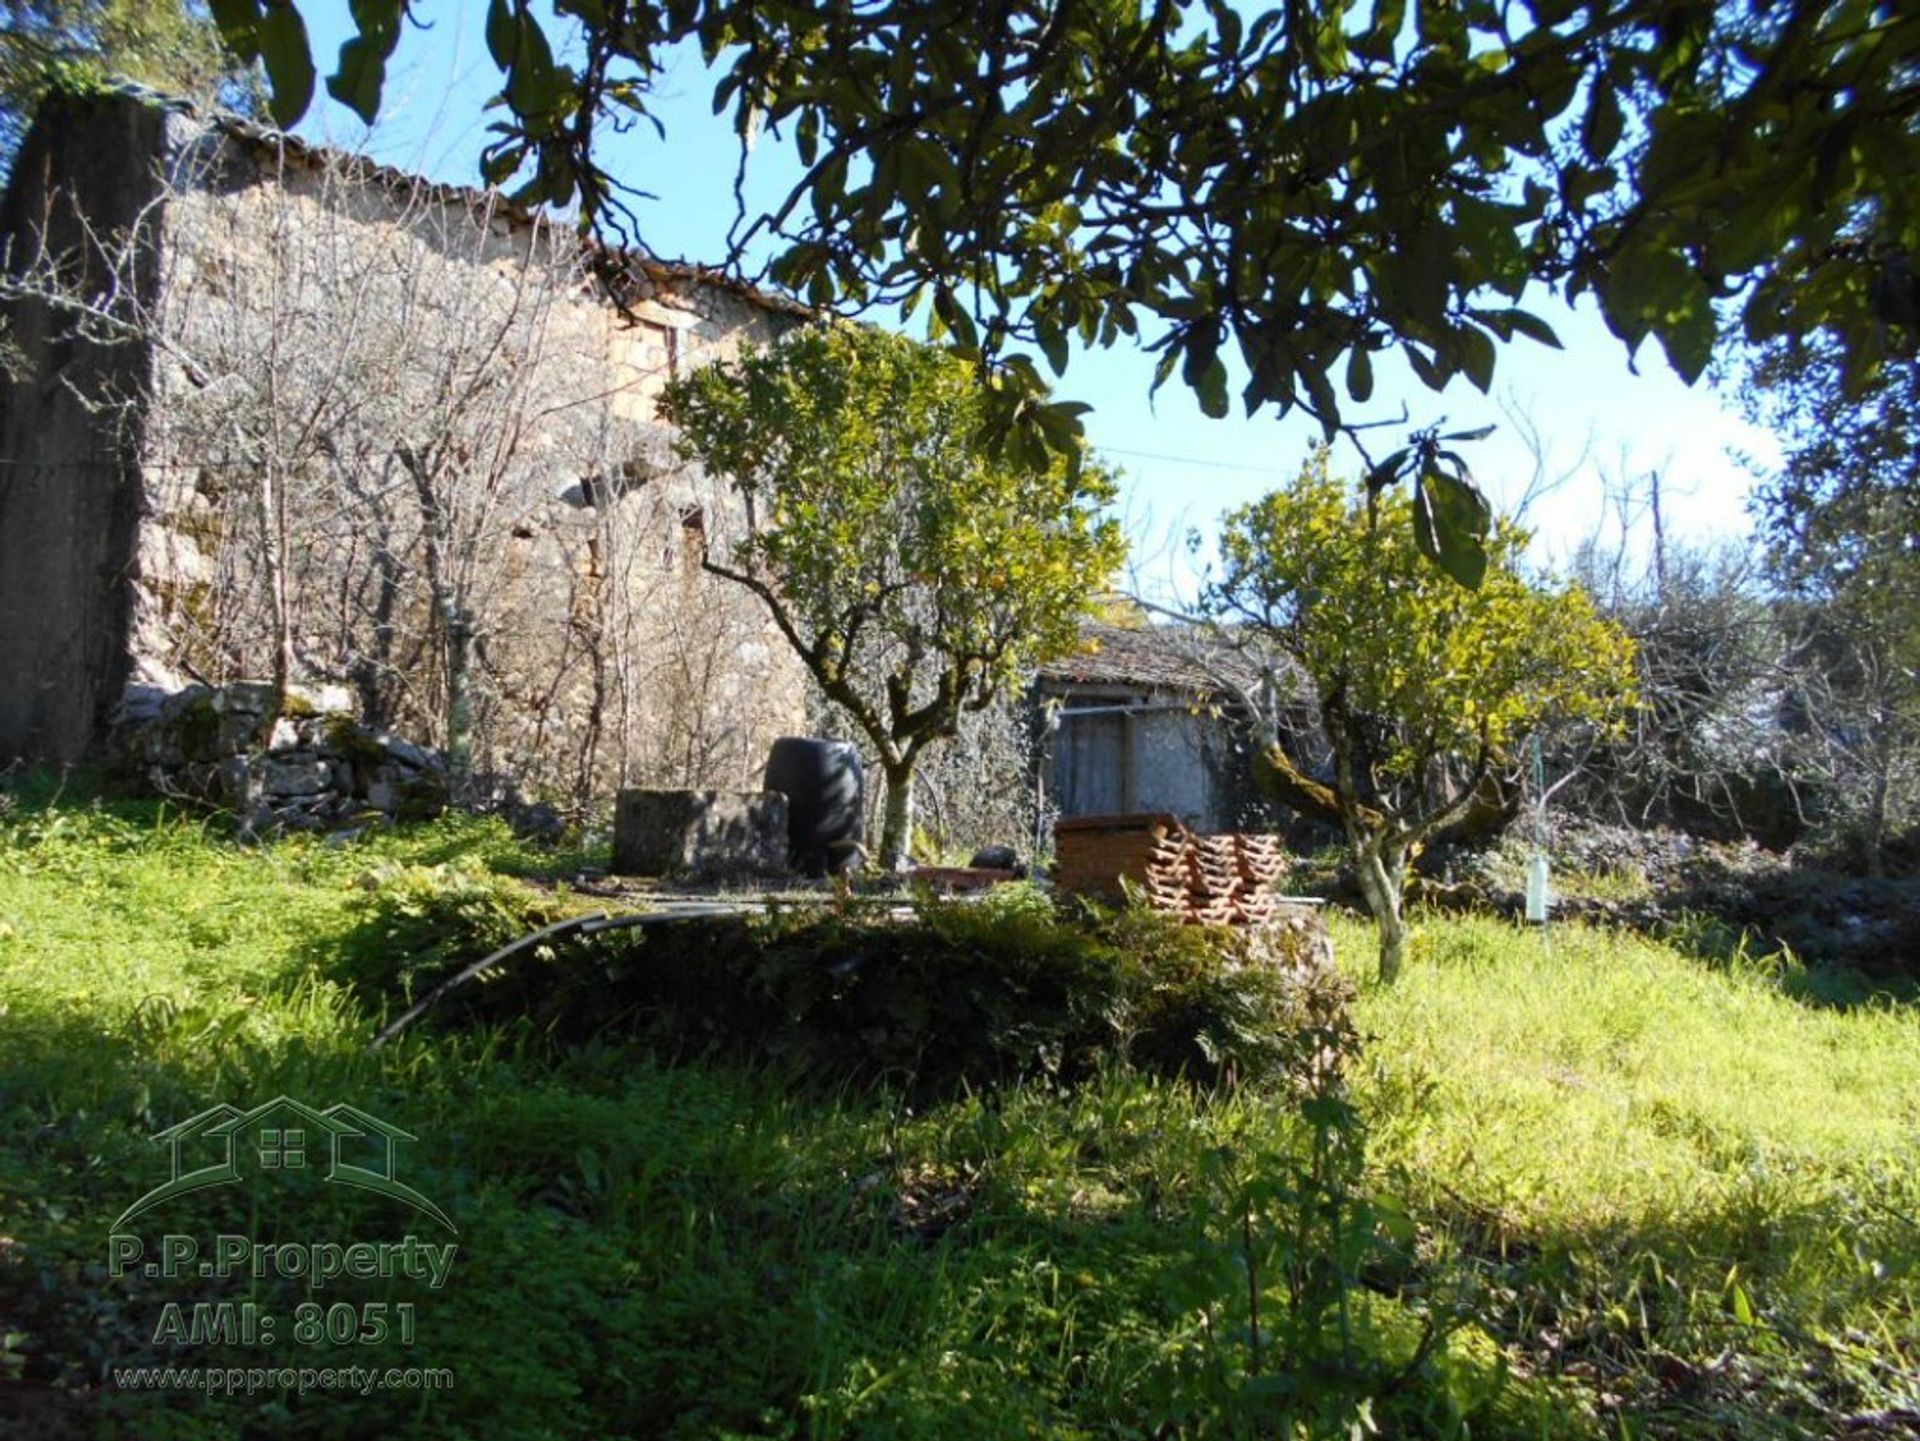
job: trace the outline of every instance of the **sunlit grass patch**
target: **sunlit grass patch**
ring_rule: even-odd
[[[1698,1373],[1691,1385],[1739,1392],[1749,1428],[1769,1425],[1769,1408],[1813,1407],[1834,1390],[1856,1385],[1885,1402],[1912,1393],[1920,1327],[1920,1011],[1887,1000],[1850,1006],[1814,1003],[1777,971],[1708,967],[1663,945],[1624,934],[1566,925],[1533,931],[1488,918],[1429,923],[1424,964],[1411,969],[1400,987],[1363,989],[1358,1018],[1371,1037],[1362,1087],[1373,1120],[1371,1165],[1429,1217],[1446,1244],[1473,1264],[1493,1267],[1491,1286],[1510,1308],[1510,1341],[1552,1358],[1593,1366],[1631,1394],[1636,1384],[1653,1393],[1640,1403],[1653,1413],[1687,1404],[1623,1357],[1674,1357]],[[1807,1426],[1816,1409],[1781,1411],[1775,1418],[1785,1435]],[[1730,1348],[1758,1373],[1709,1369]]]

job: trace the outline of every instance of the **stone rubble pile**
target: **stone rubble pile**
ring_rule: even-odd
[[[264,682],[238,682],[216,687],[196,685],[172,692],[130,687],[115,730],[116,755],[157,793],[230,812],[244,831],[333,829],[367,821],[427,819],[445,810],[449,800],[448,772],[443,755],[358,722],[351,693],[341,686],[290,686],[284,707],[276,707],[273,686]]]

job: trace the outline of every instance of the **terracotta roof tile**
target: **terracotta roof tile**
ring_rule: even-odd
[[[450,204],[483,205],[515,224],[532,225],[541,213],[515,203],[497,189],[437,182],[354,152],[318,145],[297,136],[225,111],[205,109],[188,100],[124,80],[113,87],[115,93],[142,104],[193,118],[244,144],[292,157],[313,165],[340,164],[351,166],[359,178],[396,188],[417,189]],[[592,237],[582,242],[593,253],[628,267],[658,285],[701,285],[727,291],[761,308],[808,319],[822,318],[820,312],[794,298],[752,284],[722,271],[684,261],[666,261],[637,249],[609,246]]]
[[[1127,627],[1103,623],[1088,623],[1081,628],[1082,643],[1078,652],[1038,666],[1037,677],[1043,684],[1126,687],[1176,691],[1197,697],[1215,695],[1237,687],[1250,690],[1258,685],[1259,670],[1243,653],[1188,627],[1164,626]]]

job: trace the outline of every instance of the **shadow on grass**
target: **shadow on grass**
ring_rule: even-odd
[[[1149,1413],[1234,1430],[1221,1409],[1246,1370],[1245,1344],[1232,1338],[1245,1278],[1227,1267],[1208,1331],[1168,1282],[1233,1229],[1219,1223],[1200,1236],[1177,1198],[1233,1126],[1181,1089],[1101,1078],[1074,1092],[1035,1088],[910,1106],[898,1091],[763,1066],[663,1063],[648,1049],[604,1037],[565,1047],[493,1033],[440,1033],[372,1061],[352,1046],[287,1051],[204,1034],[204,1017],[180,1014],[109,1031],[72,1016],[9,1018],[10,1107],[0,1113],[8,1256],[0,1268],[0,1310],[22,1331],[23,1380],[2,1402],[32,1435],[351,1435],[784,1434],[803,1415],[824,1434],[1122,1434]],[[418,1345],[362,1348],[344,1360],[453,1368],[458,1387],[417,1413],[392,1397],[327,1395],[221,1400],[115,1392],[113,1364],[260,1364],[259,1354],[157,1346],[154,1319],[165,1300],[250,1300],[281,1315],[313,1295],[282,1277],[227,1287],[105,1275],[107,1226],[165,1167],[152,1133],[217,1099],[245,1105],[284,1091],[317,1104],[346,1099],[415,1133],[404,1174],[454,1217],[460,1254],[442,1292],[411,1283],[328,1291],[323,1303],[409,1300],[419,1309]],[[1824,1415],[1783,1380],[1823,1354],[1774,1325],[1774,1256],[1810,1251],[1857,1216],[1780,1209],[1716,1213],[1689,1225],[1561,1237],[1497,1254],[1488,1233],[1469,1238],[1492,1300],[1480,1320],[1543,1376],[1620,1398],[1617,1414],[1673,1435],[1708,1402],[1723,1434],[1779,1435]],[[163,1219],[167,1233],[385,1241],[422,1228],[379,1201],[277,1177],[271,1191],[228,1186]],[[1761,1325],[1732,1330],[1685,1286],[1710,1290],[1742,1262]],[[1866,1392],[1844,1369],[1820,1380],[1838,1408]],[[1436,1399],[1429,1420],[1393,1434],[1448,1434]],[[1515,1406],[1540,1388],[1524,1373],[1509,1383]],[[1499,1368],[1489,1360],[1478,1385],[1492,1398]],[[323,1347],[302,1362],[343,1364]]]
[[[1867,969],[1842,962],[1813,963],[1802,960],[1793,947],[1750,927],[1739,927],[1709,912],[1680,907],[1669,912],[1670,918],[1650,928],[1653,937],[1708,966],[1765,981],[1788,998],[1816,1008],[1844,1011],[1863,1007],[1904,1006],[1920,1002],[1920,979],[1900,972]]]
[[[110,1382],[114,1365],[261,1364],[260,1354],[173,1347],[155,1334],[165,1304],[258,1300],[246,1278],[162,1282],[134,1270],[118,1277],[109,1273],[114,1219],[171,1176],[169,1149],[154,1138],[167,1127],[223,1102],[245,1108],[280,1094],[312,1098],[317,1107],[366,1094],[363,1069],[346,1047],[322,1051],[306,1041],[270,1045],[221,1023],[216,1011],[149,1003],[115,1024],[72,1010],[49,1014],[15,1001],[0,1016],[0,1309],[6,1344],[1,1348],[0,1434],[50,1438],[161,1434],[144,1419],[192,1403],[191,1395],[118,1393]],[[355,1225],[374,1213],[380,1198],[319,1182],[319,1171],[286,1171],[269,1192],[229,1186],[178,1197],[122,1233],[141,1236],[150,1255],[161,1253],[161,1233],[191,1233],[211,1252],[214,1235]]]
[[[1183,1320],[1157,1282],[1183,1241],[1138,1198],[1079,1217],[1041,1208],[1022,1184],[1024,1131],[977,1097],[947,1116],[914,1117],[888,1089],[835,1089],[771,1067],[662,1066],[646,1051],[597,1042],[506,1065],[451,1036],[396,1053],[373,1071],[342,1055],[261,1067],[217,1092],[203,1067],[167,1050],[191,1036],[106,1034],[80,1020],[48,1018],[21,1029],[8,1068],[38,1099],[0,1111],[6,1242],[0,1248],[0,1311],[20,1337],[8,1350],[18,1381],[0,1391],[0,1423],[39,1437],[469,1435],[786,1435],[803,1415],[824,1435],[874,1430],[925,1435],[1050,1434],[1072,1427],[1124,1430],[1148,1403],[1137,1388]],[[295,1278],[108,1275],[111,1220],[167,1170],[151,1134],[218,1099],[243,1106],[284,1090],[315,1105],[346,1098],[417,1134],[404,1174],[453,1216],[459,1250],[446,1285],[336,1283],[316,1294]],[[157,1233],[284,1242],[392,1240],[433,1229],[381,1199],[285,1172],[180,1198],[137,1228],[157,1251]],[[313,1299],[327,1305],[407,1302],[417,1307],[418,1343],[275,1351],[167,1345],[154,1336],[165,1303],[250,1303],[283,1320]],[[116,1390],[114,1366],[260,1364],[451,1367],[457,1386],[421,1411],[413,1398],[333,1393],[222,1398]],[[1169,1171],[1189,1171],[1205,1139],[1190,1137]],[[1038,1115],[1071,1103],[1048,1093],[1030,1102]]]

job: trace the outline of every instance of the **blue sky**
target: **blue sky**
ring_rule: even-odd
[[[1587,535],[1619,532],[1608,486],[1662,472],[1668,534],[1693,539],[1743,536],[1750,477],[1729,449],[1771,460],[1774,442],[1739,419],[1736,407],[1703,384],[1690,389],[1673,374],[1655,342],[1641,347],[1637,375],[1589,302],[1573,308],[1537,291],[1523,302],[1555,327],[1566,348],[1559,353],[1521,339],[1503,348],[1491,396],[1482,396],[1463,379],[1435,395],[1386,355],[1376,359],[1376,393],[1363,418],[1395,418],[1404,404],[1414,426],[1446,418],[1453,429],[1498,423],[1495,436],[1468,449],[1475,476],[1504,511],[1518,504],[1537,468],[1517,415],[1539,433],[1551,475],[1568,479],[1528,511],[1540,558],[1551,563]],[[1176,381],[1148,402],[1153,359],[1131,349],[1077,353],[1057,387],[1060,395],[1092,403],[1088,436],[1125,478],[1124,497],[1145,588],[1191,588],[1194,569],[1178,539],[1191,527],[1210,533],[1223,509],[1258,496],[1296,470],[1318,437],[1318,427],[1301,417],[1209,420]],[[301,133],[451,182],[474,183],[487,122],[485,103],[499,83],[481,34],[484,6],[430,2],[419,9],[431,28],[407,32],[391,69],[381,121],[372,132],[322,94]],[[718,258],[734,213],[735,140],[727,120],[711,114],[711,81],[694,54],[670,67],[655,101],[670,138],[665,145],[644,128],[609,145],[604,161],[622,180],[659,197],[639,208],[642,238],[658,255],[698,261]],[[748,202],[775,203],[799,172],[783,146],[762,141],[748,162]],[[306,6],[322,71],[347,33],[343,7]],[[1337,459],[1357,469],[1357,457],[1336,452]],[[1382,448],[1389,448],[1396,431],[1382,430]]]

